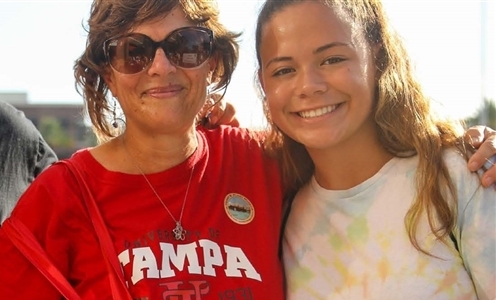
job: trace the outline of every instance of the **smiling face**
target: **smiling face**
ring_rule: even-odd
[[[210,59],[200,66],[193,69],[182,69],[172,65],[161,48],[156,51],[153,62],[146,70],[137,74],[122,74],[110,68],[105,80],[114,97],[118,99],[126,118],[126,130],[150,134],[181,134],[193,128],[196,115],[203,106],[206,98],[206,90],[210,76],[210,71],[214,69],[214,60]],[[146,35],[155,41],[161,41],[171,32],[178,28],[195,25],[188,21],[184,13],[180,8],[176,8],[163,18],[144,23],[133,29],[131,33],[138,33]]]
[[[270,20],[263,26],[261,34],[259,79],[265,94],[272,120],[278,128],[295,140],[305,145],[309,152],[313,150],[334,149],[337,145],[342,152],[347,147],[363,147],[367,141],[375,142],[375,127],[371,114],[374,103],[375,77],[375,67],[371,50],[359,30],[352,31],[352,27],[337,16],[330,8],[317,1],[306,1],[298,4],[293,4],[274,14]]]

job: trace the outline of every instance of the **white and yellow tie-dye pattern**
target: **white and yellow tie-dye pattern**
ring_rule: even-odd
[[[453,151],[447,151],[445,158],[457,187],[459,198],[458,204],[459,214],[455,234],[460,252],[456,250],[454,243],[448,238],[445,242],[436,240],[430,230],[425,216],[419,225],[418,236],[423,246],[432,256],[426,255],[413,247],[405,229],[404,217],[414,199],[414,178],[417,162],[417,157],[405,159],[393,158],[376,175],[354,188],[344,191],[334,191],[324,190],[313,180],[299,192],[294,201],[284,236],[284,260],[288,285],[288,299],[416,299],[496,299],[496,192],[492,189],[482,189],[476,176],[468,172],[465,161]]]

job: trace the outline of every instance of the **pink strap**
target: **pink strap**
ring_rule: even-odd
[[[74,289],[67,280],[53,264],[34,236],[25,225],[14,217],[9,217],[2,225],[2,229],[10,239],[12,242],[20,251],[52,284],[66,299],[73,300],[79,300],[81,299]]]

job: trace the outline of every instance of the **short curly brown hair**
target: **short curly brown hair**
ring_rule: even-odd
[[[103,76],[107,72],[108,68],[103,49],[104,42],[108,39],[126,33],[143,23],[167,14],[177,7],[181,7],[190,21],[210,29],[214,32],[214,56],[218,57],[218,62],[212,76],[212,82],[216,82],[215,90],[221,90],[227,87],[237,64],[239,55],[239,45],[237,41],[239,34],[227,30],[219,21],[219,12],[215,1],[208,0],[95,0],[92,5],[88,23],[86,48],[84,52],[76,61],[74,67],[74,74],[76,81],[76,90],[83,96],[87,112],[99,141],[103,141],[116,136],[117,132],[112,127],[107,116],[111,115],[112,107],[107,98],[108,88]]]

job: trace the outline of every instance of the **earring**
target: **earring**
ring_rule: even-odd
[[[206,95],[207,99],[211,97],[214,93],[214,89],[210,84],[207,88]]]
[[[219,95],[210,93],[206,95],[206,99],[202,108],[198,113],[196,117],[196,125],[200,125],[205,126],[209,123],[210,119],[210,115],[213,108],[213,106],[217,103],[213,100]]]
[[[112,125],[114,128],[118,128],[118,125],[116,115],[116,101],[114,98],[113,112],[112,110],[113,120]]]

